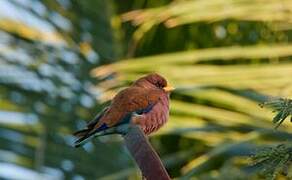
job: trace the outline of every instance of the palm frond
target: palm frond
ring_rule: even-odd
[[[263,107],[268,107],[273,109],[274,110],[272,111],[278,113],[274,116],[273,120],[273,123],[276,124],[275,128],[278,128],[284,121],[288,117],[292,115],[292,101],[291,99],[277,98],[279,99],[274,98],[274,100],[272,100],[265,102],[260,105]],[[292,123],[292,116],[290,120]]]
[[[289,169],[291,170],[292,164],[292,148],[291,144],[287,143],[289,144],[281,144],[275,147],[265,148],[261,150],[259,150],[256,154],[252,156],[252,160],[253,160],[255,166],[260,166],[261,168],[261,172],[264,176],[269,178],[270,179],[274,179],[278,176],[277,175],[281,173],[285,175],[285,176],[289,175],[291,179],[292,175],[290,170],[290,172],[289,173]]]

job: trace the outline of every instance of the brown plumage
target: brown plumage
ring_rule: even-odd
[[[169,115],[169,94],[163,94],[160,98],[156,105],[155,105],[149,113],[146,113],[141,116],[135,117],[133,119],[133,123],[138,124],[140,125],[144,132],[144,133],[148,135],[156,131],[166,123],[168,119]]]
[[[131,86],[119,92],[113,99],[110,105],[101,112],[93,121],[89,122],[86,129],[77,132],[73,134],[81,139],[77,140],[78,144],[79,143],[96,133],[114,126],[121,124],[124,118],[129,114],[134,112],[140,114],[139,116],[135,116],[130,123],[139,124],[145,133],[145,134],[149,134],[157,130],[167,121],[169,112],[169,92],[171,89],[167,85],[167,81],[161,76],[155,73],[143,77],[134,82]]]

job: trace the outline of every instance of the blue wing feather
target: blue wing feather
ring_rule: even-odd
[[[155,104],[149,104],[146,108],[142,109],[140,109],[136,111],[129,113],[126,114],[120,122],[113,127],[116,127],[120,125],[130,123],[130,121],[132,117],[133,114],[135,113],[139,115],[141,115],[147,113],[151,111]],[[75,142],[75,147],[78,147],[87,142],[94,137],[95,134],[108,129],[112,127],[108,127],[105,123],[103,124],[93,132],[89,134],[88,134],[83,137],[79,139]],[[91,126],[99,120],[106,110],[106,108],[101,114],[96,117],[93,121],[88,124],[88,126]],[[114,133],[115,132],[111,133],[114,134]]]
[[[147,113],[151,111],[155,104],[149,104],[146,108],[137,110],[137,111],[134,112],[138,114],[139,114],[139,115]]]

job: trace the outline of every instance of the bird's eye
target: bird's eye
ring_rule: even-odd
[[[161,82],[157,82],[156,85],[158,88],[163,88],[163,84]]]

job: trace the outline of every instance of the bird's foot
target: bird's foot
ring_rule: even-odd
[[[143,115],[141,114],[133,113],[132,118],[132,122],[135,124],[140,124],[138,123],[142,120],[140,119],[143,119]]]

